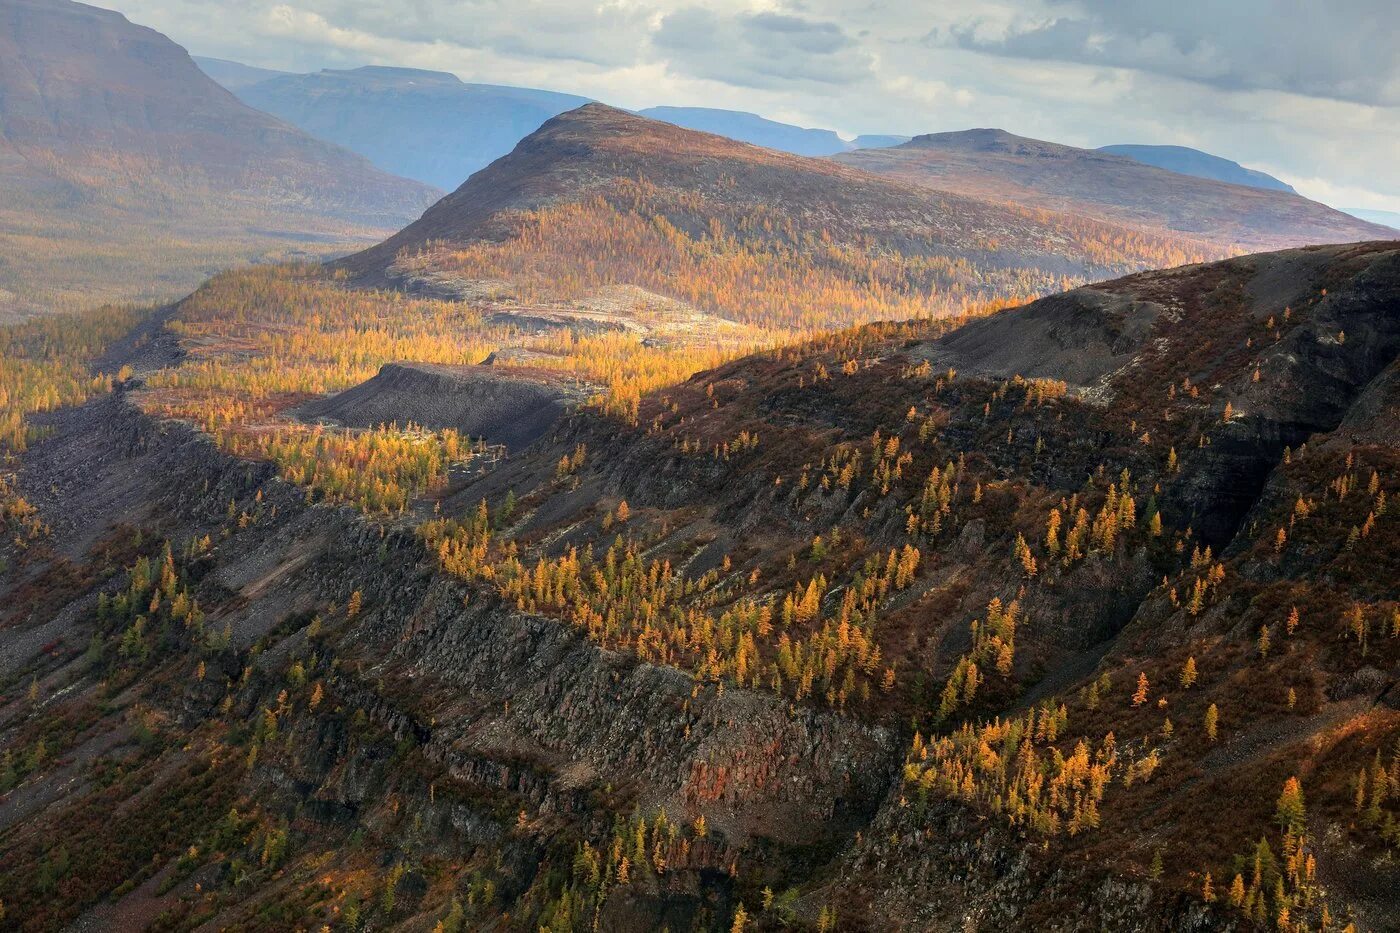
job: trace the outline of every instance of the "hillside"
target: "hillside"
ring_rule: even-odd
[[[464,83],[449,73],[403,68],[368,66],[347,70],[325,70],[311,74],[286,75],[232,89],[248,105],[274,115],[312,135],[360,154],[384,170],[449,191],[461,185],[467,178],[512,149],[518,141],[554,115],[587,103],[585,97],[525,88]]]
[[[481,929],[812,929],[1199,930],[1395,928],[1400,636],[1400,460],[1394,447],[1400,383],[1400,242],[1302,249],[1127,276],[971,319],[874,325],[739,359],[643,399],[633,419],[583,409],[511,457],[409,432],[404,476],[442,454],[448,464],[400,510],[355,510],[319,504],[347,461],[232,458],[188,426],[151,417],[174,372],[199,373],[233,419],[250,395],[201,365],[204,315],[227,327],[259,306],[235,275],[108,349],[48,330],[14,335],[5,359],[30,358],[55,379],[87,358],[135,372],[116,388],[72,386],[69,409],[47,413],[0,501],[8,575],[0,577],[0,783],[0,898],[23,929],[163,927]],[[326,434],[320,452],[371,463],[400,455],[385,433]],[[281,345],[303,346],[285,281],[278,343],[242,343],[243,365],[268,374]],[[442,392],[428,371],[374,376],[430,403]],[[462,333],[461,323],[403,297],[397,315]]]
[[[633,286],[686,303],[701,312],[762,328],[802,331],[960,311],[967,306],[1048,291],[1085,278],[1209,256],[1212,248],[1188,238],[1141,233],[1113,225],[944,194],[858,172],[832,162],[779,153],[592,103],[554,118],[394,237],[340,264],[364,282],[449,292],[508,282],[524,300],[574,301],[615,285]]]
[[[1179,173],[1240,185],[1297,194],[1291,186],[1261,171],[1246,168],[1231,160],[1183,146],[1119,144],[1101,147],[1096,151],[1123,156],[1147,164]]]
[[[1389,231],[1290,193],[1233,185],[1169,171],[1125,157],[1014,136],[999,129],[978,129],[919,136],[903,146],[858,151],[832,157],[844,164],[911,183],[961,195],[1006,201],[1025,207],[1071,213],[1155,231],[1169,231],[1198,238],[1224,248],[1255,250],[1318,243],[1356,241],[1387,238]]]
[[[243,105],[202,73],[183,50],[160,34],[133,24],[119,14],[64,0],[0,0],[0,232],[6,257],[0,267],[0,310],[41,308],[66,301],[169,296],[172,288],[188,288],[218,267],[279,251],[318,255],[396,227],[416,216],[434,195],[428,187],[375,170],[367,161]]]

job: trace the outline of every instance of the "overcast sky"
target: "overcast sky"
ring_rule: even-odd
[[[633,109],[662,103],[750,110],[780,120],[856,133],[918,133],[986,126],[1071,144],[1170,143],[1200,148],[1270,172],[1309,196],[1340,206],[1400,210],[1400,11],[1392,0],[697,0],[94,0],[167,34],[193,52],[296,72],[373,63],[448,70],[468,81],[524,85],[577,93]]]

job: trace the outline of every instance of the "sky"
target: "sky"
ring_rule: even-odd
[[[1391,0],[739,0],[93,0],[168,35],[193,52],[291,72],[375,64],[447,70],[467,81],[520,85],[574,93],[632,109],[662,104],[747,110],[786,122],[858,133],[917,134],[988,126],[1078,146],[1135,143],[1189,145],[1279,176],[1307,196],[1338,206],[1400,211],[1400,14]]]

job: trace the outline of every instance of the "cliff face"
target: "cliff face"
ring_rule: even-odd
[[[749,690],[702,688],[675,669],[645,665],[600,649],[558,622],[519,613],[482,592],[443,579],[427,566],[421,544],[410,532],[379,533],[348,511],[309,507],[264,467],[239,464],[181,426],[157,426],[116,396],[49,418],[52,438],[33,453],[28,493],[47,510],[79,562],[111,545],[82,538],[80,529],[148,524],[172,540],[193,540],[222,524],[229,501],[258,515],[239,534],[219,540],[199,572],[211,631],[227,625],[227,646],[206,659],[204,679],[192,682],[179,656],[154,673],[152,685],[123,699],[159,702],[172,716],[171,733],[207,735],[220,717],[223,678],[244,678],[225,717],[255,720],[276,698],[287,660],[312,648],[334,664],[313,667],[330,700],[316,710],[301,709],[281,725],[284,742],[239,776],[239,787],[273,814],[294,815],[304,837],[330,840],[368,831],[371,846],[499,864],[503,896],[521,896],[540,882],[557,854],[633,808],[707,817],[707,834],[675,869],[674,882],[694,891],[660,900],[617,898],[609,908],[610,929],[649,929],[662,917],[697,916],[728,900],[727,887],[710,876],[747,851],[768,850],[778,872],[846,840],[868,821],[885,792],[898,754],[894,733]],[[45,643],[58,665],[44,672],[43,683],[84,682],[84,658],[67,650],[91,638],[93,599],[90,594],[58,615],[11,616],[5,637],[13,660]],[[38,826],[85,825],[95,789],[81,779],[28,818],[27,833],[4,842],[16,854]],[[344,602],[357,591],[364,607],[347,627],[309,637],[306,622],[314,608]],[[85,727],[94,735],[121,728],[126,701]],[[150,764],[158,771],[179,767],[198,752],[171,747]],[[158,802],[133,798],[128,804],[140,820],[161,820]],[[92,922],[136,916],[120,905],[96,908]],[[17,805],[14,795],[0,802],[0,816]],[[225,918],[241,917],[243,907],[229,903]]]
[[[327,419],[346,426],[364,428],[393,423],[455,429],[466,437],[483,439],[486,443],[503,445],[511,451],[521,449],[543,436],[565,413],[567,406],[584,400],[587,390],[558,376],[486,366],[447,367],[418,364],[388,364],[371,380],[332,397],[303,406],[300,412],[302,419]]]

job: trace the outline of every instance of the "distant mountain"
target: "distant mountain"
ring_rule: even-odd
[[[227,89],[235,91],[253,84],[290,74],[288,72],[251,66],[238,62],[222,59],[197,56],[193,56],[194,62],[205,74]]]
[[[1394,230],[1400,230],[1400,212],[1351,208],[1341,208],[1343,212],[1366,221],[1388,227]]]
[[[1394,234],[1388,229],[1365,222],[1292,193],[1231,184],[1168,171],[1126,157],[1016,136],[996,128],[918,136],[902,146],[845,153],[833,157],[844,164],[934,189],[1125,224],[1152,231],[1170,231],[1207,240],[1223,248],[1266,249],[1317,243],[1384,239]]]
[[[280,117],[310,133],[355,151],[385,170],[449,190],[512,149],[514,145],[549,118],[587,103],[587,98],[552,91],[462,82],[450,73],[378,66],[304,74],[270,72],[216,59],[198,59],[205,71],[251,106]],[[711,108],[659,106],[639,111],[642,116],[790,153],[818,157],[865,148],[896,145],[909,141],[908,136],[866,135],[847,142],[832,130],[804,128],[767,119],[756,114]]]
[[[827,156],[848,150],[849,144],[832,130],[803,128],[770,120],[753,113],[708,108],[659,106],[639,111],[642,116],[674,124],[685,128],[714,134],[784,152],[813,157]]]
[[[638,111],[640,115],[686,128],[723,136],[743,142],[804,156],[821,157],[858,149],[897,145],[908,141],[910,137],[885,135],[865,135],[848,142],[832,130],[804,128],[771,120],[752,113],[709,108],[659,106]]]
[[[246,104],[279,117],[309,133],[357,152],[384,170],[450,191],[470,176],[511,150],[517,142],[550,117],[588,102],[586,98],[543,90],[465,83],[449,73],[369,65],[349,70],[326,70],[312,74],[287,75],[233,89]]]
[[[1183,174],[1257,188],[1297,193],[1291,186],[1261,171],[1246,168],[1233,161],[1194,149],[1179,146],[1122,144],[1100,147],[1098,151],[1130,158],[1143,163]]]
[[[968,304],[1045,291],[1094,275],[1179,263],[1221,253],[1201,241],[1174,235],[1151,235],[1117,225],[950,194],[861,172],[827,159],[815,159],[749,145],[595,103],[555,117],[396,236],[343,262],[366,282],[473,295],[482,281],[521,283],[522,302],[563,294],[572,302],[617,286],[637,287],[747,325],[799,331],[958,310]]]
[[[0,257],[0,311],[48,308],[70,300],[155,298],[186,289],[223,265],[293,248],[318,254],[412,219],[436,196],[433,188],[379,171],[364,159],[244,105],[200,71],[182,47],[119,14],[66,0],[0,0]]]

